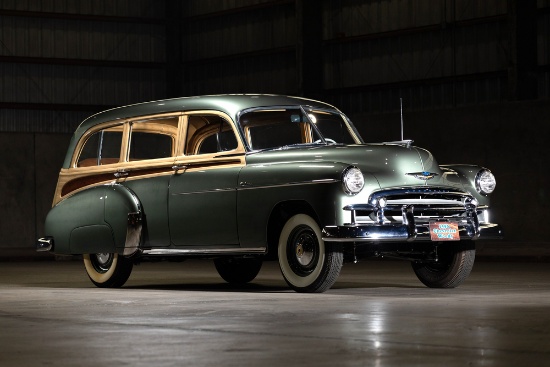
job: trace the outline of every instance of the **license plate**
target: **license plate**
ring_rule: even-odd
[[[460,240],[460,236],[459,232],[458,223],[456,222],[430,222],[430,233],[432,241],[456,241]]]

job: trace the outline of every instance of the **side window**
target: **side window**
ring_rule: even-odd
[[[90,136],[86,142],[80,154],[77,164],[78,167],[84,167],[104,165],[118,163],[120,159],[120,155],[122,140],[122,127],[112,128],[99,131]]]
[[[185,154],[190,155],[214,153],[233,150],[239,146],[233,130],[229,122],[222,117],[217,115],[191,115],[188,120],[187,135]]]
[[[299,124],[287,122],[283,123],[278,123],[255,126],[249,130],[251,145],[254,149],[263,149],[302,143],[302,131]]]
[[[129,160],[132,161],[136,160],[153,159],[169,157],[172,155],[172,137],[167,135],[141,132],[132,132],[130,149],[129,154]]]
[[[145,121],[132,123],[129,150],[129,161],[164,158],[173,156],[175,136],[177,135],[177,130],[178,118],[165,118],[167,119]]]

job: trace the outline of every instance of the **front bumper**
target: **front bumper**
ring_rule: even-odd
[[[480,220],[479,214],[487,211],[487,206],[478,206],[478,202],[470,193],[451,187],[434,187],[407,187],[393,188],[375,191],[370,195],[367,203],[352,204],[344,207],[343,211],[350,211],[351,223],[337,226],[327,226],[323,228],[322,237],[324,241],[333,242],[376,242],[433,241],[430,232],[430,222],[451,222],[457,225],[460,240],[495,239],[503,239],[503,233],[500,225],[488,222],[488,216],[483,216],[484,220]],[[391,221],[385,216],[389,212],[392,218],[401,216],[401,220]],[[372,222],[359,222],[359,216],[371,218]],[[415,217],[415,212],[420,214]]]
[[[417,224],[413,226],[404,224],[354,224],[339,226],[327,226],[323,228],[322,235],[323,241],[332,242],[368,242],[372,243],[383,242],[424,241],[431,241],[429,224]],[[500,225],[491,223],[481,223],[477,225],[473,223],[459,223],[459,228],[460,240],[469,240],[486,239],[497,240],[503,238],[503,232]]]

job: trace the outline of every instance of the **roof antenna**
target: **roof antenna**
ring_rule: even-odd
[[[401,140],[399,141],[388,142],[388,144],[395,144],[399,145],[404,146],[407,148],[410,148],[413,142],[414,141],[409,139],[407,140],[404,139],[404,127],[403,110],[403,106],[402,99],[400,96],[400,102],[401,122]]]
[[[400,96],[400,104],[401,122],[401,141],[404,141],[404,129],[403,112],[402,99]]]

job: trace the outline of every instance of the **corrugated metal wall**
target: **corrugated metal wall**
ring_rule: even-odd
[[[538,18],[537,27],[537,65],[539,69],[538,88],[538,94],[540,98],[550,98],[550,42],[549,38],[550,32],[550,0],[538,0],[538,5],[539,9],[544,9]]]
[[[304,70],[310,67],[303,53],[312,36],[304,36],[306,27],[321,25],[318,37],[320,49],[318,61],[323,67],[314,78],[321,81],[315,94],[351,113],[383,113],[399,109],[399,98],[403,98],[406,109],[426,110],[514,100],[517,95],[517,46],[514,42],[514,10],[522,0],[440,0],[418,1],[394,0],[316,0],[315,4],[322,8],[321,17],[303,10],[300,4],[314,0],[93,0],[1,0],[0,5],[0,131],[70,132],[84,116],[105,108],[175,95],[257,92],[266,93],[299,94],[307,90]],[[550,24],[550,0],[538,0],[536,16],[536,70],[527,70],[527,74],[536,74],[536,98],[548,98],[550,94],[549,42]]]
[[[2,0],[0,3],[0,8],[4,10],[14,10],[35,12],[83,15],[95,15],[125,17],[143,17],[160,18],[164,17],[164,2],[152,0],[52,0]]]
[[[71,132],[84,117],[108,107],[138,102],[165,96],[165,68],[166,50],[163,2],[147,0],[133,1],[128,0],[60,1],[3,0],[0,4],[0,101],[2,108],[0,115],[0,127],[2,131]]]
[[[510,52],[507,22],[507,2],[496,0],[479,2],[466,0],[424,1],[420,2],[398,1],[374,1],[342,0],[329,3],[325,17],[330,24],[326,29],[325,37],[328,45],[325,58],[325,86],[339,103],[349,109],[356,111],[382,112],[399,108],[399,96],[410,109],[440,108],[475,103],[498,102],[506,98],[503,89],[505,85]]]
[[[182,30],[183,60],[185,71],[184,90],[187,95],[242,92],[296,94],[296,63],[295,46],[297,37],[294,5],[292,1],[202,1],[200,2],[185,2],[183,8],[184,25]]]

